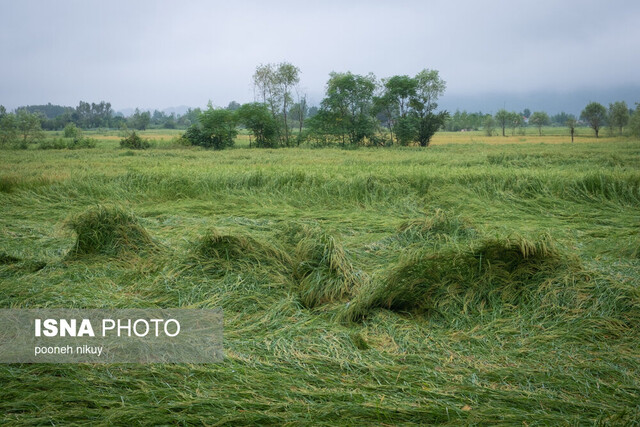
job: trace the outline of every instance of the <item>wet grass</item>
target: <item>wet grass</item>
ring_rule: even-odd
[[[208,365],[0,365],[0,421],[10,424],[303,424],[338,425],[424,424],[631,425],[640,421],[640,142],[625,140],[581,141],[575,144],[501,143],[456,143],[417,148],[342,150],[338,149],[234,150],[215,152],[171,146],[170,139],[143,152],[120,150],[115,141],[100,140],[91,150],[3,150],[0,165],[0,307],[132,308],[137,307],[223,307],[225,318],[225,361]]]

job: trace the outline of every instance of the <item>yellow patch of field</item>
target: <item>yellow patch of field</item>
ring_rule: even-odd
[[[492,145],[521,144],[562,144],[572,142],[568,129],[549,127],[542,130],[543,134],[539,135],[536,129],[527,129],[525,135],[519,134],[512,135],[511,130],[507,130],[506,136],[496,135],[488,136],[482,131],[456,132],[437,132],[432,139],[431,145],[462,144],[488,144]],[[181,136],[186,131],[183,129],[153,129],[142,131],[136,131],[142,138],[158,142],[169,142]],[[612,136],[602,131],[600,137],[596,139],[591,129],[585,128],[578,128],[574,137],[574,143],[610,142],[626,140],[626,137]],[[100,131],[90,130],[84,132],[84,135],[95,139],[100,142],[107,142],[118,143],[123,138],[122,132],[114,130],[108,131]],[[256,139],[245,131],[241,131],[235,139],[236,147],[248,147]],[[56,132],[51,132],[51,136],[61,136]],[[390,137],[386,134],[386,138]]]
[[[559,130],[553,133],[544,133],[540,135],[537,133],[528,133],[524,135],[512,135],[508,133],[506,136],[488,136],[481,131],[463,132],[437,132],[431,140],[431,145],[459,144],[467,144],[478,143],[495,145],[510,144],[558,144],[571,143],[571,137],[568,133],[564,134]],[[592,143],[598,141],[620,141],[620,137],[601,136],[597,140],[593,134],[587,134],[581,132],[574,136],[574,143]]]
[[[145,139],[160,141],[168,141],[180,136],[184,133],[184,130],[170,129],[153,129],[155,130],[136,131],[136,133]],[[83,135],[103,141],[120,141],[123,137],[122,132],[118,131],[85,131]]]

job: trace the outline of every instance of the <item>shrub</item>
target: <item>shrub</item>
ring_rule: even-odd
[[[97,146],[97,142],[95,139],[87,137],[78,137],[80,138],[75,138],[68,142],[67,148],[71,149],[90,148],[94,148]]]
[[[423,242],[429,239],[441,241],[448,241],[455,240],[459,238],[466,238],[475,237],[476,232],[472,226],[464,219],[458,216],[454,216],[440,209],[436,209],[432,214],[419,219],[403,223],[399,228],[397,238],[405,240],[409,242]]]
[[[181,137],[182,140],[187,141],[188,145],[199,146],[206,146],[208,143],[204,134],[198,125],[191,125]]]
[[[80,131],[76,126],[74,123],[69,123],[65,126],[64,131],[64,137],[67,138],[78,138],[80,135]]]
[[[237,136],[236,121],[236,116],[233,112],[223,109],[215,109],[210,106],[208,110],[202,113],[198,116],[199,124],[195,124],[189,127],[184,136],[192,145],[201,146],[205,148],[222,149],[233,146],[235,137]]]
[[[135,131],[132,131],[126,135],[120,142],[120,148],[139,149],[146,149],[150,147],[149,141],[140,137]]]

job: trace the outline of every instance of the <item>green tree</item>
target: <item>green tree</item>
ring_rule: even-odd
[[[80,131],[74,123],[69,123],[65,126],[64,131],[64,137],[67,138],[76,138],[80,136]]]
[[[474,113],[469,113],[466,111],[461,111],[457,110],[447,121],[446,126],[447,131],[475,130],[479,129],[483,126],[485,119],[485,115],[480,112]]]
[[[214,109],[210,103],[208,109],[201,113],[198,119],[201,127],[202,138],[199,140],[200,144],[206,148],[223,149],[234,145],[235,139],[237,135],[237,118],[235,113],[225,109]]]
[[[396,107],[391,97],[384,93],[379,96],[374,96],[372,108],[372,113],[382,125],[388,129],[390,136],[390,140],[393,145],[394,142],[394,127],[397,126],[397,119],[398,115]]]
[[[307,98],[306,94],[302,94],[298,91],[296,91],[298,100],[290,109],[290,116],[293,120],[298,122],[298,136],[297,141],[299,145],[303,138],[303,129],[305,120],[308,116],[309,110],[307,103]]]
[[[392,142],[393,142],[394,124],[401,126],[400,132],[402,135],[401,145],[406,145],[415,132],[408,132],[408,130],[414,126],[410,126],[410,120],[407,120],[407,116],[410,110],[410,103],[412,98],[416,96],[416,90],[417,80],[405,75],[388,78],[382,80],[383,88],[382,96],[374,98],[374,109],[376,113],[380,113],[390,132]]]
[[[177,124],[181,126],[190,126],[193,124],[197,123],[199,116],[202,112],[200,108],[196,108],[194,109],[188,108],[186,112],[178,117]]]
[[[561,112],[557,114],[556,114],[551,117],[551,122],[560,126],[564,126],[569,119],[573,118],[575,119],[576,118],[572,115],[565,112]]]
[[[509,123],[512,130],[512,136],[516,134],[516,129],[522,128],[524,124],[524,120],[520,114],[515,112],[511,112],[510,114],[509,112]]]
[[[176,122],[175,113],[171,113],[170,115],[166,116],[163,126],[166,129],[175,129],[176,127]]]
[[[278,112],[277,107],[280,97],[279,88],[277,84],[277,79],[275,65],[273,64],[260,64],[256,69],[253,76],[254,91],[257,100],[261,100],[262,103],[269,105],[273,116],[276,117]]]
[[[505,130],[506,126],[510,123],[511,117],[511,113],[510,113],[504,109],[500,109],[495,115],[495,119],[498,125],[502,130],[502,136],[505,137]]]
[[[7,114],[3,114],[0,118],[0,145],[5,145],[10,144],[16,141],[18,133],[17,129],[16,116],[12,112]]]
[[[155,109],[151,116],[151,123],[156,126],[163,124],[167,117],[165,113]]]
[[[235,101],[231,101],[226,108],[226,109],[230,111],[234,111],[238,110],[241,106],[242,105]]]
[[[52,127],[54,129],[63,129],[67,124],[72,123],[72,118],[73,110],[69,107],[68,107],[67,111],[60,115],[55,117],[53,120]]]
[[[385,94],[390,100],[397,110],[400,117],[406,117],[409,111],[410,103],[411,99],[417,96],[418,80],[405,75],[394,76],[383,81],[385,90]]]
[[[44,138],[44,132],[41,127],[40,116],[36,113],[29,113],[26,109],[19,109],[16,113],[15,121],[17,132],[21,141],[20,142],[22,147],[26,147],[30,143],[38,142]]]
[[[606,124],[607,118],[607,112],[606,108],[602,105],[596,102],[590,102],[584,109],[581,113],[580,118],[586,122],[594,131],[597,139],[599,135],[599,131],[602,126]]]
[[[446,111],[435,113],[438,98],[446,91],[446,82],[440,78],[437,70],[424,69],[415,76],[415,91],[410,100],[410,105],[412,109],[412,115],[416,118],[417,140],[422,147],[428,146],[432,137],[445,123],[449,115]]]
[[[307,115],[307,118],[310,118],[316,115],[319,111],[319,110],[318,106],[314,106],[316,105],[309,107]]]
[[[571,139],[572,144],[574,141],[575,127],[576,129],[577,123],[577,122],[575,118],[568,118],[566,122],[566,126],[570,129]]]
[[[484,130],[486,135],[488,136],[492,136],[496,126],[496,120],[489,114],[487,114],[484,120],[483,125]]]
[[[538,128],[539,134],[541,137],[542,133],[542,127],[550,124],[550,119],[547,113],[541,111],[537,111],[532,114],[529,120],[529,122]]]
[[[631,116],[629,121],[629,125],[631,132],[632,135],[636,137],[640,137],[640,104],[636,104],[636,108],[635,110]]]
[[[276,73],[276,82],[280,87],[279,91],[282,96],[282,106],[281,110],[283,118],[284,132],[284,142],[288,147],[290,144],[288,118],[288,109],[292,101],[291,91],[294,86],[300,82],[300,72],[299,68],[289,63],[283,62],[278,65]]]
[[[394,126],[398,143],[403,146],[406,146],[412,143],[417,138],[418,130],[417,126],[418,122],[413,115],[403,117],[399,117],[396,121],[396,125]]]
[[[371,114],[373,99],[373,93],[376,87],[375,77],[371,74],[366,76],[356,75],[349,72],[345,73],[332,72],[328,81],[325,98],[321,101],[321,108],[330,113],[322,115],[321,118],[329,119],[333,122],[331,127],[333,131],[338,130],[343,144],[348,141],[352,144],[360,144],[367,138],[372,138],[375,134],[377,125]]]
[[[421,147],[428,147],[431,139],[436,132],[445,125],[448,116],[448,112],[444,111],[437,113],[431,111],[418,116],[416,122],[415,120],[417,131],[417,140]]]
[[[80,101],[78,106],[71,115],[72,119],[76,124],[84,129],[110,125],[113,113],[110,103],[103,101],[97,104]]]
[[[623,127],[627,125],[629,121],[630,116],[628,107],[625,101],[619,101],[609,105],[609,118],[611,126],[619,128],[619,134],[622,135],[623,131]]]
[[[531,117],[531,113],[530,109],[526,108],[523,111],[522,116],[523,116],[527,119],[529,119]]]
[[[265,104],[259,103],[249,103],[241,106],[237,111],[239,122],[251,130],[255,139],[257,147],[273,147],[277,144],[278,136],[278,125]]]
[[[282,138],[285,145],[290,145],[288,116],[290,106],[293,101],[291,90],[299,83],[300,77],[300,72],[299,68],[287,62],[277,64],[267,64],[258,66],[253,76],[254,89],[256,93],[256,98],[261,99],[263,103],[268,105],[274,118],[282,124]]]
[[[344,144],[345,138],[343,122],[343,118],[339,113],[330,111],[321,107],[313,116],[309,117],[307,121],[308,135],[309,140],[316,145],[321,146],[326,146],[330,144],[339,143]]]
[[[139,130],[145,130],[149,125],[151,121],[151,113],[148,111],[141,112],[138,108],[136,108],[134,114],[130,117],[128,121],[131,128]]]

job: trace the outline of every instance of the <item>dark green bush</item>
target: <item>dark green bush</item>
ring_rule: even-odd
[[[202,146],[206,147],[208,143],[207,139],[201,129],[196,125],[191,125],[182,136],[181,138],[186,141],[191,145],[198,146]]]
[[[78,129],[74,123],[69,123],[65,126],[64,131],[64,137],[67,138],[78,138],[80,135],[80,129]]]
[[[149,141],[140,137],[135,131],[132,131],[126,135],[120,142],[121,148],[138,149],[146,149],[150,147]]]
[[[233,112],[223,109],[215,109],[209,105],[209,109],[201,113],[198,117],[198,123],[190,126],[182,137],[189,141],[191,145],[200,146],[205,148],[222,149],[233,146],[237,135],[237,117]]]
[[[68,142],[67,147],[67,148],[71,149],[84,148],[95,148],[97,144],[97,142],[95,139],[86,137],[78,137],[80,138],[75,138]]]

